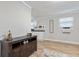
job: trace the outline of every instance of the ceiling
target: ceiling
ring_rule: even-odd
[[[35,17],[42,17],[54,15],[56,14],[67,13],[79,10],[79,2],[77,1],[25,1],[25,3],[26,3],[32,7],[32,16]]]

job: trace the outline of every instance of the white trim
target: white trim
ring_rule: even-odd
[[[60,40],[55,40],[51,39],[47,39],[45,40],[57,42],[65,43],[72,44],[79,45],[79,42],[68,41]]]
[[[22,2],[23,4],[29,8],[33,8],[32,7],[28,5],[28,4],[23,1]]]
[[[59,12],[58,12],[52,15],[56,15],[68,13],[73,13],[79,10],[79,8],[75,8],[77,9],[71,9]]]
[[[38,39],[37,37],[37,41],[44,41],[44,39]]]

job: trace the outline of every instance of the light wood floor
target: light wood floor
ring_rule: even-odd
[[[73,57],[78,56],[79,56],[79,45],[69,44],[57,42],[45,41],[42,41],[38,42],[38,49],[40,44],[40,47],[47,48],[48,48],[62,52],[68,54],[73,55]]]

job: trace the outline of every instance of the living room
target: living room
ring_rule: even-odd
[[[79,19],[78,21],[79,15],[79,1],[0,1],[0,57],[79,57],[79,40],[79,32],[78,34],[79,28]]]

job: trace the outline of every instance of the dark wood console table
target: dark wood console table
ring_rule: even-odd
[[[13,40],[11,41],[2,41],[2,54],[1,52],[2,57],[27,57],[31,55],[34,51],[37,51],[37,36],[32,36],[30,37],[24,36],[20,37],[13,38]],[[24,42],[25,42],[25,43],[24,44]]]

